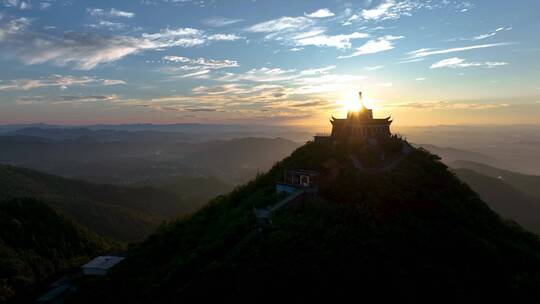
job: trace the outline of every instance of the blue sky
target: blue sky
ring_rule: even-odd
[[[535,0],[493,1],[431,0],[295,1],[199,0],[83,1],[48,0],[36,1],[0,0],[0,123],[41,122],[73,124],[144,122],[165,123],[188,122],[211,122],[323,125],[331,114],[342,115],[348,103],[354,101],[356,91],[363,90],[368,105],[381,115],[392,115],[398,124],[410,125],[480,123],[537,123],[540,112],[540,18],[540,2]]]

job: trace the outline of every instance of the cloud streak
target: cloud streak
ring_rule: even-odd
[[[232,19],[220,17],[214,17],[212,18],[208,18],[203,20],[203,24],[213,27],[222,27],[239,23],[243,21],[243,19]]]
[[[307,28],[309,26],[314,24],[314,21],[312,19],[305,17],[285,17],[280,18],[259,23],[251,26],[246,29],[248,32],[259,33],[271,33],[289,31],[296,31]]]
[[[464,59],[456,57],[446,59],[442,60],[435,63],[430,66],[431,69],[442,68],[455,68],[478,67],[482,67],[480,66],[491,68],[499,66],[509,65],[507,62],[468,62]]]
[[[364,38],[368,37],[370,35],[363,33],[359,32],[355,32],[350,34],[330,35],[323,34],[320,32],[313,32],[314,35],[306,35],[294,37],[292,39],[293,43],[297,46],[307,46],[330,47],[334,47],[340,49],[346,49],[351,47],[351,41],[355,39]]]
[[[194,59],[180,56],[166,56],[161,59],[165,62],[168,63],[182,64],[178,66],[170,66],[162,69],[163,71],[170,72],[184,72],[179,77],[186,78],[204,78],[209,77],[210,70],[217,70],[227,68],[239,67],[240,66],[238,62],[234,60],[217,60],[201,58]]]
[[[58,87],[62,89],[66,89],[72,86],[99,85],[106,85],[104,86],[126,84],[124,81],[111,79],[99,79],[92,77],[85,76],[79,77],[67,75],[68,76],[56,75],[51,75],[45,78],[35,79],[18,79],[0,83],[0,91],[15,90],[22,90],[24,91],[38,88],[53,87]]]
[[[502,31],[508,31],[512,29],[511,27],[506,27],[508,28],[502,27],[501,27],[491,32],[479,35],[476,36],[471,39],[474,40],[481,40],[495,36],[498,33]]]
[[[135,13],[131,12],[124,11],[113,8],[109,9],[111,10],[106,10],[98,8],[88,8],[87,10],[88,14],[89,14],[94,17],[104,17],[111,18],[118,17],[127,18],[131,18],[135,17]]]
[[[406,109],[427,110],[482,110],[507,107],[511,105],[504,103],[487,103],[465,102],[459,102],[437,101],[427,101],[425,102],[407,102],[401,103],[385,104],[385,108],[402,108]]]
[[[508,45],[513,44],[508,42],[501,43],[483,44],[477,45],[473,45],[469,46],[437,50],[424,48],[413,51],[406,53],[409,55],[409,59],[420,58],[435,55],[451,53],[455,52],[459,52],[478,49],[489,48],[500,46]]]

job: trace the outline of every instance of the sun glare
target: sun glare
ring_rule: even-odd
[[[358,92],[350,92],[346,94],[345,94],[339,102],[344,107],[342,108],[346,111],[359,111],[361,108],[361,103],[359,99]],[[364,95],[363,94],[362,102],[366,108],[372,108],[372,104],[371,100]]]

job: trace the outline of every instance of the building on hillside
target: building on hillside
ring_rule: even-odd
[[[319,172],[311,170],[285,170],[283,181],[277,182],[276,185],[276,190],[278,193],[281,192],[293,193],[301,189],[307,192],[311,192],[316,191],[320,175]]]
[[[103,276],[107,274],[108,270],[114,266],[122,261],[125,257],[113,256],[98,256],[89,262],[85,264],[81,267],[84,275],[92,275]]]
[[[346,118],[336,118],[332,117],[330,121],[332,125],[332,131],[329,136],[315,135],[314,140],[318,142],[326,141],[330,141],[334,142],[339,141],[346,141],[351,142],[388,137],[391,135],[390,128],[392,121],[390,117],[382,118],[373,118],[372,109],[367,109],[362,102],[362,94],[360,91],[359,95],[360,109],[356,111],[349,110]]]
[[[283,180],[276,183],[276,192],[279,194],[286,194],[286,196],[281,198],[279,201],[272,205],[261,208],[252,207],[256,217],[259,229],[271,223],[271,217],[274,212],[298,203],[304,202],[306,195],[313,195],[317,194],[320,177],[320,173],[312,170],[299,169],[297,170],[286,170],[284,173]]]

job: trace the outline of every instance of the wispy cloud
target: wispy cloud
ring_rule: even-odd
[[[509,45],[513,43],[503,42],[505,43],[496,43],[488,44],[474,45],[462,47],[453,48],[445,49],[438,49],[440,50],[424,48],[413,51],[406,53],[409,55],[409,59],[418,58],[434,55],[445,54],[449,53],[465,51],[477,49],[489,48],[493,47]]]
[[[126,84],[128,83],[122,80],[110,79],[104,79],[102,83],[106,86],[117,85],[121,85]]]
[[[446,59],[442,60],[435,63],[430,66],[431,69],[440,68],[454,68],[477,67],[482,66],[486,67],[491,68],[499,66],[508,65],[508,62],[468,62],[464,59],[456,57]]]
[[[305,17],[299,16],[301,17],[283,17],[255,24],[245,29],[250,32],[259,33],[271,33],[287,31],[296,31],[304,29],[314,23],[312,19]]]
[[[123,29],[127,27],[127,25],[122,23],[117,22],[113,22],[105,20],[100,20],[100,21],[96,23],[88,24],[87,26],[91,28],[103,29],[112,30],[119,30]]]
[[[321,8],[323,9],[320,9],[308,14],[305,14],[306,17],[313,18],[325,18],[335,16],[335,15],[333,12],[326,8]]]
[[[244,73],[238,74],[228,73],[216,79],[222,81],[229,81],[233,82],[242,81],[265,82],[272,82],[289,80],[300,77],[296,70],[292,69],[287,70],[279,68],[270,68],[265,67],[258,69],[252,69]]]
[[[5,1],[0,1],[0,5],[10,8],[17,8],[21,10],[27,10],[32,8],[32,3],[31,5],[30,1],[12,0],[3,0]]]
[[[73,103],[96,102],[103,102],[116,100],[120,97],[114,93],[110,95],[63,95],[59,97],[51,98],[50,99],[49,103],[54,104],[64,104]]]
[[[384,67],[383,65],[378,65],[376,66],[370,66],[363,68],[368,71],[373,71],[378,70]]]
[[[107,18],[118,17],[131,18],[135,17],[135,13],[131,12],[124,11],[113,8],[109,9],[111,10],[106,10],[98,8],[88,8],[87,11],[91,16],[98,17],[109,17]]]
[[[222,27],[239,23],[243,21],[243,19],[232,19],[221,17],[213,17],[211,18],[207,18],[202,21],[205,25],[213,27]]]
[[[31,23],[29,19],[23,17],[15,19],[11,20],[10,20],[0,25],[0,42],[7,39],[11,36],[14,36],[21,33],[22,32],[28,27],[29,27]]]
[[[180,66],[170,66],[161,70],[172,72],[181,71],[188,71],[190,72],[187,77],[193,76],[197,76],[208,73],[210,69],[213,70],[236,67],[240,66],[237,61],[233,60],[217,60],[202,58],[198,58],[194,59],[180,56],[166,56],[162,58],[164,62],[171,63],[180,63]],[[208,72],[197,74],[192,74],[196,71],[202,71],[204,70],[208,70]]]
[[[495,36],[498,32],[504,31],[508,31],[512,29],[511,27],[500,27],[493,31],[488,33],[478,35],[472,38],[472,40],[482,40],[491,37]]]
[[[192,89],[192,92],[197,94],[220,95],[233,94],[237,95],[242,94],[251,94],[263,91],[269,92],[274,97],[281,97],[285,94],[284,91],[284,87],[280,85],[269,85],[265,84],[252,86],[244,84],[232,83],[233,84],[228,84],[213,86],[199,86]]]
[[[72,86],[99,85],[113,85],[126,84],[124,81],[111,79],[99,79],[92,77],[85,76],[79,77],[74,76],[50,75],[50,76],[38,79],[18,79],[0,83],[0,91],[11,90],[30,90],[38,88],[51,87],[58,87],[62,89],[66,89]]]
[[[77,69],[88,70],[93,68],[100,64],[114,62],[128,55],[136,53],[144,49],[154,48],[155,44],[151,41],[127,36],[123,36],[103,37],[95,34],[77,33],[66,33],[64,37],[41,37],[37,36],[31,37],[27,40],[19,41],[15,42],[16,55],[26,64],[30,65],[48,62],[52,62],[57,65],[63,66],[70,63],[74,63]]]
[[[474,6],[474,4],[470,2],[466,1],[461,1],[463,2],[458,2],[457,6],[456,4],[456,9],[460,12],[462,13],[467,12],[473,8]]]
[[[303,75],[316,75],[325,74],[329,71],[334,69],[337,67],[334,65],[330,66],[329,66],[321,68],[316,68],[304,70],[300,71],[300,74]]]
[[[294,44],[298,46],[309,46],[309,45],[321,47],[321,46],[328,47],[334,47],[340,49],[345,49],[351,47],[351,40],[356,39],[368,37],[369,35],[364,33],[358,32],[347,34],[333,35],[329,35],[323,34],[319,32],[311,32],[315,35],[308,35],[311,33],[306,33],[296,36],[291,39]]]
[[[424,102],[413,102],[391,103],[385,104],[385,108],[400,108],[422,110],[444,110],[448,109],[459,110],[482,110],[507,107],[511,105],[504,103],[489,103],[467,102],[460,102],[438,101],[426,101]]]
[[[377,6],[371,9],[363,9],[361,15],[363,19],[370,20],[375,20],[394,19],[399,17],[399,15],[391,12],[396,4],[393,0],[389,0],[381,3]]]
[[[459,12],[464,12],[470,10],[474,5],[466,1],[454,1],[450,0],[434,1],[401,0],[387,0],[375,1],[369,0],[364,2],[367,7],[357,12],[353,12],[351,9],[347,9],[344,14],[346,18],[342,25],[350,25],[356,22],[378,22],[388,20],[396,20],[406,16],[412,16],[417,12],[421,10],[431,10],[450,7]]]
[[[234,41],[242,39],[244,39],[244,37],[239,36],[235,34],[214,34],[206,37],[207,40],[214,41]]]
[[[206,42],[206,38],[203,31],[198,29],[192,28],[176,28],[174,29],[168,28],[156,33],[143,33],[142,38],[148,42],[148,48],[160,48],[180,46],[181,47],[191,47],[204,44]]]
[[[369,9],[363,9],[360,14],[362,19],[368,21],[380,21],[392,19],[398,19],[404,16],[411,16],[413,12],[421,9],[432,9],[438,6],[433,5],[430,1],[422,1],[402,0],[398,1],[394,0],[384,0],[376,6]]]
[[[144,33],[139,36],[116,35],[110,36],[103,36],[96,33],[88,33],[66,32],[61,36],[57,36],[53,33],[35,32],[29,31],[30,20],[23,18],[7,21],[0,25],[0,47],[5,49],[5,53],[16,58],[29,65],[51,62],[57,65],[63,66],[69,64],[74,64],[76,69],[87,70],[92,69],[101,64],[114,62],[128,55],[139,53],[143,51],[179,47],[187,48],[207,44],[214,41],[233,41],[243,38],[233,34],[207,34],[205,31],[193,28],[167,28],[155,33]],[[106,23],[109,27],[115,24]]]
[[[365,80],[367,77],[360,75],[338,74],[332,72],[337,68],[334,64],[330,66],[300,70],[292,69],[273,68],[265,67],[257,69],[252,69],[246,72],[240,73],[224,73],[220,72],[212,73],[209,72],[205,74],[208,79],[230,83],[213,89],[210,93],[207,87],[200,87],[196,90],[199,94],[203,91],[208,94],[219,95],[227,93],[234,94],[246,94],[245,85],[256,86],[260,89],[271,89],[275,91],[276,87],[282,88],[281,93],[294,96],[327,93],[337,94],[337,93],[353,86],[357,86],[359,81]]]
[[[301,50],[301,47],[311,46],[322,47],[332,47],[340,49],[351,48],[351,41],[355,39],[365,38],[370,35],[360,32],[356,32],[345,34],[334,34],[336,35],[327,34],[327,28],[322,21],[317,20],[322,18],[332,12],[322,9],[306,15],[307,17],[302,16],[296,17],[283,17],[255,24],[245,29],[249,32],[256,33],[266,33],[265,40],[274,40],[281,44],[289,46],[294,46],[293,51]],[[314,17],[315,15],[320,17]]]
[[[44,10],[50,7],[51,7],[51,3],[49,2],[40,2],[39,7],[40,9]]]
[[[369,54],[377,53],[393,49],[394,47],[393,41],[395,40],[405,38],[402,36],[397,36],[387,35],[373,40],[370,40],[363,45],[356,49],[356,51],[350,55],[340,56],[337,58],[347,58],[359,56]]]

